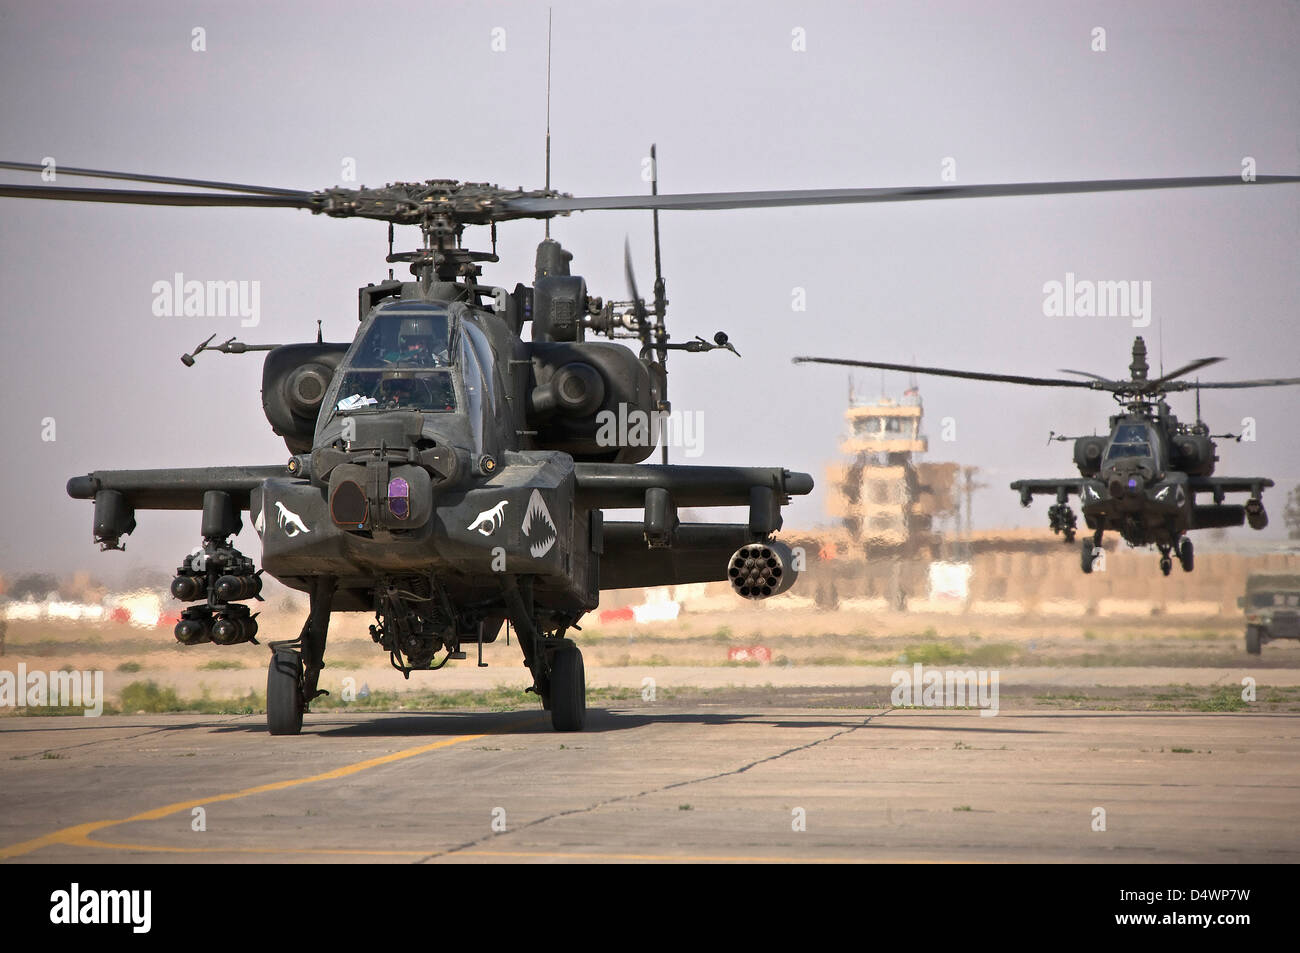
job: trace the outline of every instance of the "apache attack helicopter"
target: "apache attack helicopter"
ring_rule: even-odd
[[[1068,544],[1074,542],[1078,520],[1068,501],[1071,494],[1079,497],[1085,521],[1093,536],[1082,543],[1081,568],[1091,574],[1106,530],[1117,531],[1131,547],[1155,545],[1160,551],[1160,568],[1166,576],[1172,571],[1172,552],[1186,573],[1194,568],[1194,546],[1186,534],[1190,530],[1248,525],[1259,531],[1268,525],[1261,493],[1274,482],[1264,477],[1215,477],[1216,439],[1241,439],[1233,434],[1211,435],[1200,414],[1199,389],[1250,388],[1300,384],[1300,378],[1212,382],[1188,381],[1178,379],[1223,359],[1205,357],[1152,380],[1143,337],[1135,337],[1128,379],[1113,380],[1086,372],[1062,369],[1088,380],[1029,377],[844,359],[796,357],[793,362],[832,364],[1044,387],[1084,388],[1110,393],[1123,410],[1109,418],[1109,436],[1066,437],[1052,433],[1050,440],[1074,442],[1074,459],[1080,478],[1019,480],[1010,484],[1027,508],[1035,494],[1054,494],[1057,502],[1048,509],[1049,525]],[[1164,398],[1166,394],[1197,389],[1197,421],[1190,425],[1177,421]],[[1224,503],[1227,493],[1251,493],[1245,505]],[[1196,493],[1209,494],[1213,504],[1197,504]]]
[[[600,590],[728,579],[739,596],[760,600],[789,589],[801,567],[796,553],[773,538],[790,497],[811,492],[811,477],[781,468],[636,465],[653,453],[653,415],[668,413],[666,353],[732,349],[725,334],[672,344],[664,323],[667,298],[659,261],[658,209],[729,209],[1244,185],[1240,176],[661,195],[577,198],[550,190],[548,161],[546,190],[531,191],[447,180],[309,191],[62,167],[57,174],[167,185],[206,191],[156,191],[0,184],[0,197],[176,206],[293,208],[337,218],[363,217],[389,223],[389,263],[408,263],[415,281],[385,280],[359,289],[359,326],[352,342],[280,345],[206,341],[183,360],[209,349],[231,354],[265,349],[262,395],[266,418],[292,454],[286,465],[91,472],[68,481],[69,496],[94,502],[93,537],[104,549],[120,548],[141,509],[201,510],[202,550],[181,560],[171,593],[188,603],[174,634],[183,644],[255,642],[257,622],[245,602],[259,597],[262,571],[310,595],[309,615],[297,639],[272,643],[267,702],[270,733],[295,735],[318,688],[331,612],[368,611],[377,617],[370,633],[405,675],[465,658],[465,646],[493,642],[506,619],[514,626],[537,692],[558,730],[580,730],[585,717],[585,680],[580,650],[565,634],[597,603]],[[625,250],[630,301],[601,301],[569,267],[572,255],[549,237],[549,218],[597,208],[654,210],[656,266],[652,311],[639,296]],[[496,223],[527,218],[547,219],[547,237],[538,245],[534,283],[508,289],[479,282],[482,262],[494,262]],[[680,523],[680,507],[747,506],[743,523]],[[262,541],[262,570],[230,543],[240,527],[247,511]],[[393,226],[417,225],[424,239],[416,251],[393,253]],[[466,226],[491,227],[493,252],[472,251],[461,244]],[[604,508],[641,509],[640,521],[605,522]],[[1300,176],[1258,176],[1252,184],[1300,183]],[[29,172],[50,171],[32,163],[2,162],[0,168]],[[639,339],[639,355],[615,341],[588,338]]]

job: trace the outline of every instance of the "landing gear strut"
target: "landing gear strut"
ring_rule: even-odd
[[[532,581],[527,576],[521,580],[509,575],[503,578],[503,592],[512,622],[518,634],[526,666],[533,672],[534,684],[530,690],[541,697],[544,709],[550,711],[553,728],[558,731],[581,731],[585,723],[585,672],[581,653],[577,645],[561,636],[565,627],[560,628],[560,635],[543,635],[537,628],[532,596]]]
[[[1081,551],[1081,568],[1086,575],[1094,572],[1094,564],[1101,546],[1102,536],[1102,530],[1097,530],[1092,538],[1083,540]]]
[[[312,700],[326,692],[318,690],[318,680],[324,665],[324,654],[335,581],[332,577],[315,577],[311,591],[309,614],[298,639],[271,644],[272,658],[268,668],[267,689],[267,722],[270,735],[295,735],[301,732],[303,716]]]

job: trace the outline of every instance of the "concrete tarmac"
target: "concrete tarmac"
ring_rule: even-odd
[[[851,862],[1297,862],[1300,849],[1300,719],[1285,713],[1019,712],[936,711],[743,706],[733,700],[593,709],[583,734],[556,734],[543,711],[309,714],[301,737],[270,738],[262,716],[13,717],[0,720],[0,860],[7,862],[551,862],[558,861]]]

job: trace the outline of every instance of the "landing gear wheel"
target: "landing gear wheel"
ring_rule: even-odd
[[[1160,568],[1163,575],[1168,576],[1170,575],[1172,568],[1172,559],[1167,555],[1163,555],[1160,560]]]
[[[581,653],[577,646],[567,642],[556,650],[551,666],[549,699],[553,728],[557,731],[581,731],[584,726],[586,709],[585,698],[585,672]]]
[[[267,722],[270,735],[296,735],[301,732],[304,709],[302,686],[303,663],[301,653],[290,650],[274,650],[268,670],[267,685]]]
[[[1191,572],[1194,567],[1194,547],[1192,541],[1188,538],[1184,537],[1179,544],[1177,553],[1180,565],[1184,572]]]
[[[1258,627],[1250,624],[1246,629],[1245,639],[1246,645],[1246,651],[1250,654],[1257,655],[1261,654],[1261,644],[1260,631]]]
[[[1082,570],[1085,574],[1089,574],[1093,572],[1094,554],[1095,547],[1093,541],[1089,539],[1084,541],[1081,548],[1081,566]]]

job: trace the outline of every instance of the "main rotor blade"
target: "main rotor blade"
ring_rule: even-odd
[[[1197,389],[1237,389],[1280,386],[1300,385],[1300,377],[1294,378],[1264,379],[1218,382],[1201,382],[1177,381],[1163,387],[1168,391]]]
[[[1059,372],[1073,374],[1085,377],[1107,384],[1115,384],[1116,382],[1111,379],[1093,373],[1070,369],[1059,369]]]
[[[1249,184],[1238,175],[1218,176],[995,184],[991,185],[947,185],[845,189],[791,190],[589,197],[525,198],[508,200],[505,206],[515,211],[540,213],[608,209],[716,210],[968,198],[1000,197],[1182,188],[1300,183],[1300,175],[1261,175]]]
[[[1093,389],[1093,384],[1087,381],[1030,377],[1015,375],[995,374],[901,364],[816,357],[794,357],[793,363],[817,363],[871,368],[975,380],[1012,383],[1035,386],[1071,387]]]
[[[291,193],[272,195],[229,195],[194,193],[59,187],[55,186],[28,186],[0,184],[0,197],[10,197],[70,201],[169,206],[268,207],[312,208],[311,193]]]
[[[306,195],[305,191],[173,177],[155,176],[131,173],[56,166],[54,172],[58,175],[112,179],[247,193],[271,195]],[[41,173],[47,170],[44,164],[0,161],[0,169]]]
[[[1213,357],[1198,360],[1149,382],[1148,386],[1158,387],[1177,378],[1203,367],[1221,362],[1226,358]]]

